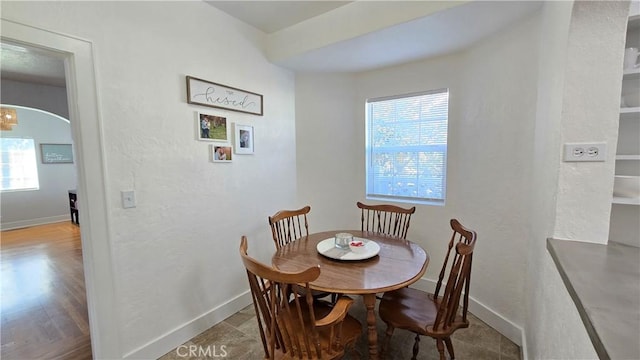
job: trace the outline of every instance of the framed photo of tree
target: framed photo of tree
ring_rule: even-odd
[[[197,129],[197,139],[203,141],[214,141],[229,142],[229,128],[226,117],[225,117],[198,112],[196,117],[197,121],[196,127]]]

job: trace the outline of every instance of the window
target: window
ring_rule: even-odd
[[[1,184],[0,191],[25,190],[35,190],[39,189],[35,144],[33,139],[13,138],[0,138],[0,156]]]
[[[367,100],[366,107],[366,193],[367,199],[390,200],[419,203],[443,204],[445,199],[448,115],[448,88],[427,92]]]

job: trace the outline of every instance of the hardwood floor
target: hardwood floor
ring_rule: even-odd
[[[1,268],[0,274],[1,284],[0,306],[1,320],[0,336],[1,340],[1,359],[92,359],[91,350],[81,244],[79,227],[69,221],[0,232]]]

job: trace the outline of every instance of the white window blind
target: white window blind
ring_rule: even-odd
[[[443,203],[445,198],[448,118],[448,88],[429,92],[374,99],[367,100],[366,177],[366,194],[369,199],[387,199],[411,202],[428,202]]]
[[[27,190],[37,190],[39,187],[35,146],[33,139],[13,138],[0,138],[0,161],[1,183],[0,191]]]

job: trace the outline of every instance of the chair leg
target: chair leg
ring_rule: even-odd
[[[417,359],[417,355],[419,351],[419,347],[420,337],[417,333],[415,339],[415,340],[413,348],[413,356],[411,360],[415,360]]]
[[[351,355],[353,355],[350,357],[356,360],[360,360],[361,359],[361,355],[359,351],[355,348],[355,343],[350,350]],[[346,355],[346,352],[345,353]]]
[[[451,339],[452,338],[448,337],[444,339],[446,346],[450,356],[451,360],[454,360],[455,358],[454,351]]]
[[[338,300],[339,299],[344,295],[340,293],[332,293],[331,296],[331,301],[332,305],[335,305]]]
[[[436,342],[437,348],[440,355],[440,360],[446,360],[445,354],[444,351],[444,343],[442,339],[437,339]]]
[[[383,340],[380,356],[380,358],[384,358],[385,351],[388,349],[388,346],[392,335],[395,329],[393,326],[389,325],[388,324],[385,334],[386,335],[384,341]]]

